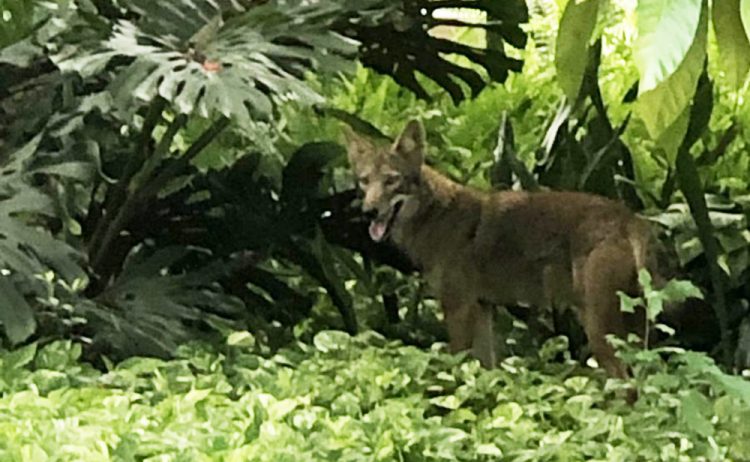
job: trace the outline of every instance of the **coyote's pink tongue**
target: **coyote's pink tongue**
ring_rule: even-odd
[[[371,221],[369,228],[369,233],[372,240],[376,242],[380,242],[384,238],[387,228],[387,224],[383,222],[377,221]]]

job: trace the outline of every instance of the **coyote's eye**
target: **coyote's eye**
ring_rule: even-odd
[[[391,187],[397,185],[400,180],[400,175],[396,174],[387,175],[384,181],[384,185],[387,187]]]
[[[365,176],[363,176],[358,178],[358,182],[359,186],[363,188],[367,186],[368,184],[368,178]]]

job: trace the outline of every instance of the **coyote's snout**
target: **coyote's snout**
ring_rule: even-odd
[[[347,138],[349,159],[364,195],[363,209],[370,217],[369,235],[377,242],[389,238],[405,251],[423,271],[441,302],[453,352],[468,349],[487,367],[495,363],[491,310],[486,305],[527,303],[536,306],[567,304],[577,307],[578,317],[585,330],[593,353],[601,365],[613,376],[624,378],[629,374],[604,337],[608,334],[622,335],[630,330],[642,328],[643,314],[626,316],[619,309],[618,291],[629,293],[637,291],[637,271],[644,266],[650,239],[649,226],[621,204],[595,195],[570,192],[543,192],[533,193],[509,191],[487,193],[459,185],[424,164],[425,137],[421,123],[411,120],[393,145],[379,143],[350,131]]]
[[[361,208],[371,218],[369,232],[372,239],[379,242],[388,237],[400,217],[402,210],[419,186],[422,165],[421,142],[423,136],[421,126],[414,122],[408,125],[401,138],[393,146],[383,145],[350,133],[349,140],[349,155],[356,172],[358,184],[364,195]]]
[[[370,219],[369,234],[374,241],[379,242],[388,237],[389,232],[399,213],[405,199],[397,195],[391,196],[390,191],[396,182],[400,180],[394,176],[392,179],[387,179],[380,184],[374,184],[370,185],[366,177],[359,180],[360,187],[366,192],[363,202],[363,210]]]

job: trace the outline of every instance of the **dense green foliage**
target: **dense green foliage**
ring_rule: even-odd
[[[1,354],[0,460],[80,459],[151,460],[343,459],[466,460],[506,458],[510,460],[717,460],[750,458],[747,381],[723,373],[708,356],[643,340],[648,349],[622,345],[642,398],[631,409],[618,397],[623,386],[573,362],[561,332],[569,335],[577,361],[585,357],[574,332],[542,312],[525,324],[501,309],[497,340],[507,359],[497,371],[481,371],[474,362],[429,349],[445,337],[436,305],[401,254],[369,241],[339,140],[341,123],[381,136],[396,133],[410,117],[421,118],[428,130],[431,164],[462,182],[484,188],[568,189],[588,191],[620,199],[653,220],[665,238],[664,275],[690,277],[708,301],[679,315],[675,340],[713,353],[723,366],[750,367],[750,231],[750,161],[747,144],[748,7],[746,1],[578,1],[414,0],[321,1],[180,0],[178,10],[147,0],[0,0],[0,319],[3,346],[18,348]],[[661,311],[661,292],[650,287],[643,296],[623,303]],[[374,331],[357,338],[333,330]],[[227,345],[220,332],[251,331],[230,336]],[[83,357],[108,370],[99,373]],[[663,333],[673,330],[651,319]]]
[[[314,2],[186,1],[180,10],[138,0],[37,2],[3,1],[4,21],[18,28],[3,36],[0,70],[3,82],[0,124],[3,152],[0,205],[0,262],[5,272],[0,280],[0,320],[6,338],[14,345],[35,335],[75,336],[91,343],[94,350],[121,355],[142,354],[169,355],[180,341],[204,334],[219,325],[248,326],[282,342],[290,337],[288,329],[308,316],[321,288],[328,293],[348,332],[359,329],[352,298],[345,288],[339,264],[364,271],[348,252],[332,248],[325,238],[329,228],[318,222],[324,205],[317,199],[346,203],[330,194],[330,182],[324,182],[329,163],[341,157],[341,147],[327,141],[304,145],[295,140],[288,153],[278,150],[284,122],[277,116],[289,103],[304,108],[326,100],[310,83],[309,74],[332,80],[358,59],[426,98],[429,89],[444,88],[456,102],[479,93],[490,81],[503,79],[522,62],[506,55],[505,49],[468,46],[427,34],[427,29],[457,23],[428,14],[436,6],[427,1],[402,5],[380,0],[354,6],[339,0]],[[518,24],[528,17],[522,1],[503,9],[489,2],[466,0],[460,4],[503,23],[479,25],[520,48],[526,39]],[[470,65],[456,64],[444,58],[445,53],[463,57]],[[416,72],[436,82],[416,81]],[[280,322],[285,336],[272,331]],[[409,33],[408,45],[397,37]]]
[[[312,345],[296,344],[271,355],[264,353],[247,332],[232,333],[221,347],[194,343],[179,348],[173,361],[134,357],[100,373],[79,361],[80,346],[60,341],[38,349],[35,344],[0,356],[0,459],[10,462],[55,460],[98,461],[333,461],[408,461],[545,460],[648,461],[744,460],[750,457],[749,388],[741,379],[725,376],[703,355],[686,352],[673,354],[669,362],[651,357],[652,372],[643,380],[640,400],[633,408],[617,397],[619,384],[590,369],[583,369],[574,361],[550,362],[557,354],[567,354],[565,338],[548,340],[535,359],[507,358],[498,369],[486,371],[464,357],[403,346],[370,331],[354,338],[342,332],[324,331],[316,335]]]
[[[0,461],[375,460],[750,460],[750,386],[745,378],[722,372],[750,368],[750,157],[747,152],[750,1],[740,0],[412,0],[170,0],[0,0],[0,344]],[[340,141],[342,122],[373,135],[389,137],[415,116],[428,128],[429,162],[461,182],[483,188],[566,189],[588,191],[620,199],[652,220],[663,238],[662,275],[692,280],[698,288],[674,280],[661,290],[642,274],[643,297],[622,298],[624,310],[643,305],[660,336],[614,340],[635,373],[629,385],[605,378],[600,370],[580,365],[587,355],[570,314],[535,313],[522,322],[505,309],[498,310],[498,347],[506,358],[497,370],[482,371],[474,360],[442,353],[445,336],[436,305],[408,261],[392,248],[370,242]],[[682,302],[693,297],[668,320],[656,319],[670,300]],[[631,408],[622,399],[628,385],[638,388],[640,400]]]

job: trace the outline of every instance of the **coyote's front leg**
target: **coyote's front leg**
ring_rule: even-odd
[[[459,352],[471,348],[473,356],[477,358],[484,367],[491,368],[495,366],[495,360],[492,310],[476,302],[470,303],[463,303],[449,298],[442,301],[445,320],[449,336],[449,344],[451,352]]]

